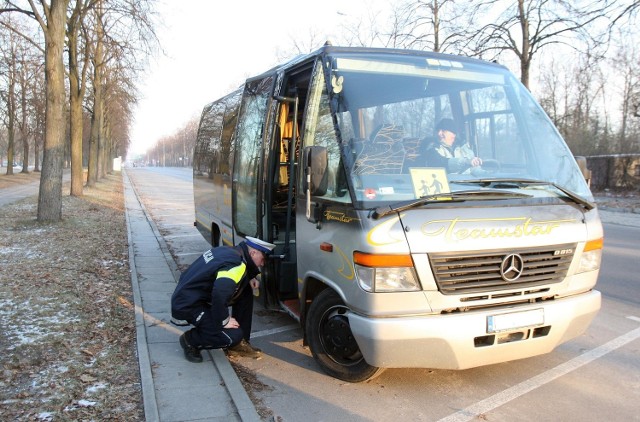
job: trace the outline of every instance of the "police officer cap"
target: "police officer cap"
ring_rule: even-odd
[[[268,255],[275,247],[275,245],[271,243],[252,237],[247,236],[245,239],[245,243],[252,248],[262,252]]]
[[[446,130],[455,134],[457,134],[458,131],[454,121],[452,119],[448,118],[443,118],[445,119],[440,120],[436,127],[436,132],[438,132],[441,130]]]

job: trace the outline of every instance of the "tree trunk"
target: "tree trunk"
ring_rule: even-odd
[[[89,161],[87,182],[87,186],[94,187],[99,176],[100,147],[102,131],[101,127],[103,120],[102,116],[103,112],[103,62],[104,58],[103,45],[103,36],[101,18],[101,10],[98,10],[97,23],[97,36],[93,64],[94,70],[93,77],[94,103],[91,124]]]
[[[15,159],[14,155],[15,141],[15,87],[14,80],[10,75],[10,80],[8,92],[7,108],[8,118],[7,130],[8,130],[7,159],[7,166],[6,175],[13,175],[13,164]]]
[[[83,118],[82,101],[83,93],[80,85],[81,83],[79,76],[77,51],[78,47],[78,37],[77,32],[69,31],[69,71],[70,93],[70,126],[71,148],[71,183],[70,194],[73,196],[83,196],[83,170],[82,161],[83,157],[82,150],[83,124]]]
[[[34,151],[34,172],[39,172],[41,171],[40,164],[40,157],[39,159],[40,154],[40,150],[39,145],[41,144],[37,141],[35,142]]]
[[[105,169],[106,165],[106,141],[105,118],[105,110],[104,89],[103,87],[101,96],[102,104],[100,110],[100,122],[99,127],[100,135],[98,139],[98,149],[99,153],[98,166],[98,178],[101,179],[106,177],[106,173]],[[102,71],[101,73],[101,81],[102,79]]]
[[[66,11],[68,0],[51,0],[46,27],[44,31],[46,44],[45,48],[46,118],[43,162],[38,201],[37,220],[41,222],[59,222],[62,217],[62,169],[64,149],[65,125],[64,113],[65,93],[63,55],[65,31]]]
[[[524,8],[524,0],[518,0],[518,12],[522,35],[522,49],[520,53],[521,81],[525,87],[529,88],[529,72],[531,60],[530,55],[530,51],[531,47],[530,42],[529,21]]]
[[[27,82],[26,69],[22,68],[21,73],[21,112],[22,116],[21,129],[20,127],[23,147],[22,162],[22,169],[21,173],[29,173],[29,140],[27,122],[27,116],[28,112],[27,107]]]
[[[83,161],[82,140],[83,124],[82,101],[77,95],[71,94],[70,105],[70,125],[71,147],[71,183],[70,194],[73,196],[83,196],[83,185],[84,181],[83,174]]]
[[[89,157],[88,166],[87,187],[94,187],[97,181],[98,173],[98,145],[100,134],[99,125],[100,119],[99,114],[101,114],[100,107],[101,109],[101,102],[97,98],[101,89],[98,85],[94,89],[94,106],[91,121],[91,125],[89,141]]]

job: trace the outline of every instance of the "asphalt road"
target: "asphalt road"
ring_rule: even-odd
[[[294,320],[279,312],[256,309],[252,342],[264,350],[266,356],[259,360],[244,359],[239,362],[258,377],[253,389],[257,407],[267,408],[284,421],[405,421],[456,421],[479,420],[496,421],[545,420],[579,421],[604,420],[627,421],[640,419],[640,313],[639,258],[640,218],[620,218],[614,213],[603,213],[605,246],[598,288],[603,294],[602,308],[587,333],[543,356],[462,371],[419,369],[388,369],[379,377],[367,383],[349,384],[326,376],[315,363],[308,349],[302,346],[301,331]],[[193,210],[190,168],[135,168],[127,170],[147,209],[175,255],[179,265],[186,266],[208,246],[193,226]]]

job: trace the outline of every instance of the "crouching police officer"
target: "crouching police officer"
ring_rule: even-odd
[[[210,249],[197,258],[181,276],[171,299],[171,310],[173,319],[184,320],[195,327],[180,336],[179,341],[187,360],[191,362],[202,362],[201,349],[227,348],[229,354],[260,358],[260,350],[251,346],[249,341],[250,337],[253,311],[253,300],[252,289],[258,288],[259,282],[256,278],[268,255],[276,245],[251,237],[246,237],[245,241],[234,247],[223,246]],[[228,311],[228,306],[232,306],[232,315]]]

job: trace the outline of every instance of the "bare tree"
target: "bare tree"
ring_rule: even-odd
[[[99,169],[98,165],[99,159],[100,137],[102,133],[103,115],[103,85],[104,60],[105,55],[104,50],[104,27],[103,22],[104,16],[103,1],[99,0],[94,11],[95,13],[95,37],[91,60],[93,69],[92,85],[93,89],[93,103],[91,125],[89,144],[89,152],[87,186],[92,188],[96,184],[99,173]]]
[[[91,80],[93,91],[92,123],[90,138],[89,171],[87,185],[92,186],[109,171],[113,144],[111,137],[113,133],[112,128],[113,118],[105,113],[110,109],[108,103],[116,89],[114,83],[124,83],[123,88],[130,92],[129,98],[134,101],[136,92],[135,87],[128,82],[134,78],[126,76],[139,70],[141,61],[157,46],[157,39],[154,29],[153,19],[152,0],[96,0],[94,7],[94,38],[91,61],[93,69]]]
[[[46,101],[44,135],[44,151],[38,210],[38,221],[58,221],[61,217],[61,200],[62,170],[64,159],[66,122],[64,118],[64,64],[60,64],[66,32],[69,42],[69,64],[71,131],[72,195],[82,195],[82,105],[86,92],[86,73],[89,68],[85,63],[89,56],[87,48],[92,45],[94,78],[100,82],[93,87],[99,91],[98,100],[94,99],[93,114],[98,111],[94,139],[98,139],[106,134],[105,118],[100,110],[104,102],[101,92],[105,80],[102,75],[104,63],[104,39],[108,40],[110,48],[117,50],[118,54],[127,53],[134,57],[131,61],[140,63],[153,44],[157,42],[151,18],[153,14],[152,0],[76,0],[69,10],[70,0],[0,0],[0,13],[12,12],[25,15],[34,19],[42,30],[44,41]],[[96,4],[106,4],[105,9],[111,14],[110,27],[105,30],[103,24],[94,32],[87,30],[86,19],[88,11],[96,8]],[[112,149],[98,144],[105,151],[101,162],[96,159],[93,165],[104,165]],[[102,45],[94,40],[99,30],[101,35]],[[137,72],[141,66],[133,66],[130,72]],[[36,140],[36,159],[39,154],[39,146]],[[36,128],[40,120],[33,118]],[[70,15],[67,27],[67,11]]]
[[[31,118],[33,127],[32,130],[34,153],[34,172],[41,172],[41,151],[43,146],[46,123],[46,101],[44,97],[46,82],[40,69],[34,76],[30,87],[31,91],[30,99],[31,105],[31,109],[33,114]],[[42,63],[39,63],[39,70],[42,66]]]
[[[68,57],[69,85],[70,89],[70,139],[71,161],[71,180],[70,195],[80,197],[83,193],[83,150],[82,146],[83,136],[83,102],[86,91],[86,85],[89,57],[89,47],[90,43],[84,23],[85,18],[94,3],[89,0],[77,0],[67,23]]]
[[[640,143],[638,129],[640,123],[638,111],[640,104],[640,51],[635,43],[631,42],[622,44],[619,48],[618,53],[614,62],[614,68],[622,80],[620,96],[621,100],[621,125],[618,138],[618,146],[617,150],[622,153],[631,153],[640,151]]]
[[[593,29],[597,21],[605,19],[610,8],[606,0],[594,1],[583,7],[574,6],[574,2],[563,0],[519,0],[513,3],[500,0],[486,0],[474,4],[474,12],[480,21],[490,22],[479,28],[475,35],[475,54],[490,60],[496,59],[504,52],[511,52],[517,57],[520,67],[520,77],[523,84],[529,88],[531,66],[534,59],[543,49],[560,44],[574,48],[583,45],[587,46],[595,40]],[[502,11],[496,15],[496,10]]]
[[[105,125],[105,138],[107,141],[107,172],[113,172],[113,158],[124,155],[129,146],[129,133],[132,111],[132,105],[136,103],[136,89],[130,73],[125,70],[126,65],[118,61],[118,68],[109,68],[106,77],[106,89],[105,102],[107,109]]]
[[[17,14],[4,14],[0,19],[0,55],[2,59],[0,63],[0,77],[4,84],[5,90],[0,89],[1,104],[5,104],[5,124],[10,134],[11,166],[15,158],[21,156],[23,173],[29,173],[30,149],[36,121],[34,111],[34,98],[43,94],[35,90],[39,76],[42,72],[42,48],[36,41],[38,37],[25,15]],[[17,149],[19,144],[23,145],[21,155]]]
[[[62,168],[64,152],[65,128],[66,128],[64,112],[65,94],[63,56],[67,8],[70,0],[52,0],[48,2],[44,0],[28,0],[29,8],[21,7],[12,1],[5,0],[4,7],[0,9],[0,13],[9,12],[22,13],[35,19],[40,27],[44,37],[45,72],[46,90],[46,119],[44,143],[44,151],[38,201],[37,219],[41,222],[56,222],[60,220],[62,215]]]
[[[40,9],[35,5],[34,0],[29,0],[34,15],[41,27],[45,38],[45,74],[47,103],[46,108],[46,121],[43,158],[38,203],[37,219],[41,222],[58,222],[62,216],[62,173],[66,124],[64,110],[65,98],[64,71],[63,56],[68,0],[51,0],[50,5],[44,0],[40,0]]]
[[[640,1],[636,0],[608,0],[610,11],[609,15],[611,18],[609,25],[609,30],[613,32],[617,30],[621,27],[632,25],[632,21],[637,17],[638,11],[640,11]]]
[[[398,13],[404,17],[397,22],[404,24],[397,27],[398,33],[398,39],[402,39],[402,46],[408,48],[465,55],[470,36],[469,29],[473,27],[473,9],[469,7],[469,2],[457,0],[411,0],[398,6]]]
[[[19,126],[21,139],[23,148],[22,155],[22,173],[29,173],[29,168],[30,146],[36,125],[36,117],[33,105],[34,100],[34,96],[42,94],[34,89],[37,85],[37,77],[42,71],[42,67],[40,51],[33,48],[22,38],[22,45],[20,49],[18,58],[20,65],[19,71],[20,105],[20,117]]]
[[[108,75],[115,73],[123,75],[135,72],[138,68],[132,63],[140,56],[144,57],[157,40],[153,29],[151,0],[77,0],[69,21],[67,34],[69,42],[69,73],[71,96],[72,194],[82,194],[82,102],[85,97],[88,77],[92,88],[90,97],[91,107],[91,127],[89,137],[89,158],[87,186],[94,186],[98,179],[105,176],[111,169],[112,141],[112,132],[109,99],[111,95],[109,91],[118,90],[117,83],[124,83],[130,92],[135,93],[135,89],[124,81],[126,77],[112,78]],[[132,66],[123,66],[126,61]],[[89,67],[93,73],[88,74]],[[136,101],[132,95],[131,101]]]
[[[0,74],[3,78],[7,89],[1,95],[3,102],[6,106],[5,119],[5,125],[7,129],[7,165],[6,174],[9,175],[15,174],[13,170],[15,158],[15,143],[17,111],[17,99],[16,90],[18,78],[18,65],[17,61],[18,45],[17,36],[13,31],[9,31],[3,38],[0,47],[0,57],[2,57],[2,70]],[[8,27],[12,27],[16,22],[4,22],[3,20],[2,25]]]
[[[588,155],[608,152],[609,142],[605,142],[610,132],[610,122],[607,112],[606,104],[602,100],[606,98],[606,78],[602,69],[603,61],[592,55],[586,54],[576,54],[574,60],[565,60],[560,63],[554,59],[546,63],[541,73],[540,84],[540,102],[554,122],[574,154],[583,155]]]

